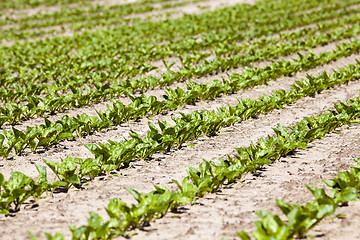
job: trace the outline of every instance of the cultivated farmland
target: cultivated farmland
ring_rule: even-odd
[[[309,237],[316,239],[360,239],[360,134],[360,0],[186,0],[50,0],[0,0],[0,239],[126,239],[299,239]]]

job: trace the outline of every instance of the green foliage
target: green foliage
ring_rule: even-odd
[[[191,50],[195,60],[204,54],[193,50],[216,46],[229,46],[223,44],[225,34],[225,40],[231,43],[269,33],[273,33],[281,30],[276,27],[257,31],[248,36],[233,34],[234,29],[221,31],[218,35],[213,32],[197,38],[186,39],[182,42],[175,41],[168,46],[155,47],[148,42],[136,42],[128,48],[116,53],[111,53],[111,57],[107,56],[109,50],[120,49],[112,44],[119,44],[113,38],[103,33],[95,35],[107,42],[96,45],[99,51],[94,51],[92,43],[90,52],[81,52],[79,56],[72,56],[69,60],[68,51],[76,48],[77,41],[69,44],[68,49],[54,54],[53,59],[49,60],[48,52],[44,53],[32,46],[25,49],[34,49],[35,53],[30,56],[40,56],[27,59],[29,53],[16,53],[14,57],[22,59],[8,64],[4,83],[9,84],[9,89],[4,89],[0,95],[6,103],[10,100],[28,101],[27,106],[16,104],[5,105],[5,109],[0,110],[3,123],[8,122],[12,124],[24,119],[63,111],[69,108],[82,106],[131,92],[138,91],[144,91],[157,86],[169,85],[176,81],[181,81],[194,77],[198,77],[210,74],[216,71],[223,71],[241,65],[247,65],[251,62],[282,55],[302,49],[352,36],[358,32],[358,26],[335,30],[331,33],[317,36],[315,41],[312,37],[305,41],[283,43],[281,47],[273,45],[284,40],[293,40],[303,36],[314,34],[318,31],[359,22],[355,14],[345,19],[322,24],[317,27],[289,34],[282,34],[280,38],[267,41],[262,40],[251,45],[245,44],[239,48],[234,44],[233,48],[227,49],[225,53],[232,56],[225,59],[205,60],[201,65],[193,66],[188,66],[176,72],[168,71],[160,77],[140,77],[139,81],[131,77],[151,71],[155,68],[142,61],[155,58],[160,59],[173,55],[174,51],[180,53]],[[308,18],[301,20],[289,20],[288,25],[282,24],[280,28],[288,29],[296,26],[349,14],[357,9],[343,10],[339,13],[335,11],[342,7],[354,4],[357,1],[349,1],[322,9],[318,13],[328,13],[323,15],[311,14],[305,14]],[[215,82],[208,93],[199,99],[211,99],[217,95],[227,92],[226,88],[219,89],[220,84]],[[50,85],[27,83],[44,77],[56,81]],[[301,8],[310,8],[318,4],[305,1]],[[207,14],[197,19],[182,19],[186,22],[191,20],[203,23],[202,18],[209,18]],[[238,9],[234,10],[230,8],[225,11],[241,11],[250,7],[240,5]],[[303,68],[307,68],[316,62],[316,57],[313,61],[307,61]],[[249,54],[245,55],[239,54],[231,55],[242,50],[249,50]],[[299,6],[290,5],[289,12],[299,10]],[[326,56],[322,56],[321,61],[332,61]],[[72,94],[64,96],[58,93],[64,93],[71,90]],[[280,10],[282,9],[269,3],[269,7]],[[351,54],[347,51],[336,51],[344,55]],[[20,77],[14,77],[13,72],[19,71]],[[120,77],[128,77],[123,81],[115,81]],[[93,39],[92,33],[86,33],[90,35],[85,39]],[[111,74],[105,74],[104,71],[114,72],[115,76]],[[257,17],[254,24],[262,23]],[[19,81],[26,83],[24,87],[18,84]],[[194,102],[194,98],[188,99],[188,103]],[[34,68],[39,61],[42,66]],[[135,44],[146,45],[146,47],[139,47]],[[122,57],[110,60],[112,56]],[[254,79],[260,77],[264,79],[260,73]],[[295,67],[295,71],[299,71],[299,66]],[[97,72],[89,71],[93,69],[99,70]],[[284,20],[279,18],[275,23]],[[129,31],[122,28],[118,31]],[[205,39],[199,43],[197,39]],[[221,12],[215,14],[227,15]],[[104,50],[104,45],[110,48]],[[18,67],[20,63],[26,66]],[[7,54],[14,54],[12,50]],[[96,62],[93,58],[100,58]],[[46,99],[40,95],[47,95]],[[333,10],[331,14],[326,11]],[[69,39],[64,39],[65,42],[70,41]],[[215,23],[220,24],[215,18]],[[59,42],[54,42],[56,47]],[[29,71],[32,74],[24,74]],[[260,10],[255,8],[255,12]],[[89,59],[93,60],[85,63]],[[119,36],[124,34],[115,34]],[[16,48],[16,52],[20,50]]]
[[[29,118],[41,117],[125,95],[132,100],[126,107],[121,101],[115,101],[103,112],[97,111],[98,116],[79,115],[74,117],[65,116],[54,123],[46,119],[44,124],[28,128],[23,132],[13,127],[0,133],[0,155],[6,158],[21,154],[28,148],[32,151],[43,149],[64,140],[71,140],[89,135],[109,127],[176,109],[185,104],[195,104],[199,101],[211,100],[224,94],[231,94],[246,88],[262,84],[282,76],[288,76],[359,52],[360,44],[358,40],[338,45],[335,50],[317,55],[311,52],[290,61],[277,60],[262,68],[250,68],[245,66],[258,61],[268,60],[295,52],[358,35],[360,30],[358,8],[354,8],[359,0],[338,1],[334,0],[258,1],[253,5],[243,4],[197,15],[187,15],[181,18],[162,21],[150,21],[151,15],[146,21],[124,18],[125,15],[184,5],[199,0],[170,3],[166,0],[144,0],[110,7],[81,5],[52,12],[20,17],[16,19],[4,17],[0,21],[1,26],[7,25],[6,31],[1,34],[0,39],[22,39],[51,33],[64,32],[65,28],[60,30],[42,29],[67,23],[72,31],[84,31],[71,37],[55,37],[43,40],[18,42],[8,47],[0,46],[0,86],[0,98],[4,103],[0,108],[0,127],[9,124],[14,125]],[[183,147],[186,143],[203,135],[216,135],[222,127],[281,108],[306,96],[312,96],[328,88],[359,78],[360,63],[336,71],[331,75],[323,73],[316,77],[310,76],[292,85],[290,91],[278,90],[269,95],[263,95],[257,100],[241,99],[237,105],[219,108],[215,111],[198,111],[172,118],[174,123],[160,121],[156,124],[149,122],[149,130],[144,138],[132,131],[128,140],[86,145],[95,157],[86,159],[67,157],[58,162],[43,160],[57,176],[58,182],[48,183],[45,167],[37,166],[39,176],[36,181],[15,171],[8,181],[0,174],[0,212],[4,214],[17,210],[31,196],[37,201],[45,191],[52,191],[58,187],[67,189],[92,179],[99,174],[126,166],[135,159],[147,159],[155,153]],[[306,148],[308,143],[341,125],[349,123],[359,116],[359,99],[347,102],[340,102],[334,110],[315,117],[306,118],[291,129],[281,125],[274,128],[275,135],[264,138],[246,148],[238,148],[235,156],[213,162],[204,160],[197,168],[187,169],[188,176],[180,182],[173,180],[178,186],[178,191],[172,191],[160,186],[155,186],[155,191],[145,194],[129,189],[138,204],[127,205],[118,199],[111,200],[107,209],[110,220],[104,221],[97,213],[90,213],[88,224],[79,228],[70,226],[74,239],[106,239],[125,234],[128,230],[149,224],[153,219],[164,216],[168,210],[176,210],[179,204],[188,204],[209,192],[215,192],[224,184],[232,183],[236,179],[284,156],[298,148]],[[330,199],[320,190],[308,187],[317,199],[312,203],[302,206],[284,203],[279,200],[278,205],[289,219],[287,223],[270,213],[259,211],[258,215],[263,221],[257,223],[259,238],[264,239],[273,235],[282,240],[291,236],[302,237],[325,216],[333,212],[332,203],[345,203],[358,197],[357,179],[352,172],[343,174],[336,180],[326,182],[334,188]],[[188,79],[214,74],[240,66],[245,67],[242,74],[232,74],[206,84],[199,84]],[[22,0],[4,1],[4,9],[51,5],[55,2],[38,0],[26,3]],[[138,94],[153,88],[167,86],[162,100]],[[151,60],[161,60],[167,71],[157,76],[148,75],[158,68],[150,64]],[[176,62],[167,62],[166,57],[177,57],[182,65],[176,72],[173,67]],[[176,82],[186,81],[186,89],[167,87]],[[86,32],[90,27],[111,25],[115,27]],[[64,239],[60,233],[54,236],[46,234],[47,239]],[[83,2],[71,0],[59,3]],[[268,37],[278,32],[280,37]],[[241,233],[242,238],[250,238],[245,233]],[[214,53],[217,58],[208,60]],[[301,30],[284,32],[296,28]]]
[[[28,198],[32,196],[36,201],[41,197],[44,192],[53,190],[57,185],[48,183],[47,178],[46,169],[42,166],[36,165],[39,175],[36,182],[31,178],[20,172],[12,172],[10,177],[8,181],[5,181],[4,177],[0,172],[0,214],[8,214],[12,211],[19,211],[21,206]]]
[[[274,130],[277,136],[259,140],[257,144],[252,143],[248,148],[238,148],[234,158],[230,157],[226,160],[220,158],[218,162],[209,162],[205,160],[199,165],[199,170],[191,167],[187,169],[187,175],[180,184],[177,180],[172,180],[178,187],[178,191],[171,191],[161,186],[155,186],[156,190],[144,195],[132,189],[128,190],[134,197],[137,203],[130,206],[118,199],[112,199],[106,210],[111,220],[104,222],[96,213],[91,213],[88,225],[78,227],[69,227],[73,233],[73,239],[84,239],[93,238],[98,239],[111,238],[117,235],[124,235],[128,230],[146,225],[155,218],[164,216],[169,209],[175,210],[181,204],[190,204],[194,199],[204,196],[207,192],[216,192],[223,183],[229,183],[249,172],[253,172],[259,168],[300,147],[306,147],[306,144],[315,139],[321,137],[326,133],[343,124],[348,123],[351,119],[359,117],[360,111],[360,98],[350,100],[347,104],[342,102],[340,111],[329,111],[314,117],[304,119],[291,128],[278,125]],[[254,233],[255,239],[289,239],[294,237],[303,238],[309,230],[316,226],[321,220],[335,212],[337,204],[346,202],[350,200],[354,200],[358,193],[347,189],[339,192],[337,186],[341,182],[340,178],[326,183],[336,188],[327,196],[324,189],[319,189],[312,186],[306,186],[315,197],[314,201],[305,205],[289,204],[277,199],[277,204],[287,218],[287,221],[283,221],[277,216],[265,211],[256,211],[261,220],[256,222],[257,229]],[[242,231],[238,235],[243,239],[250,239],[249,235]],[[353,172],[357,174],[360,170],[356,168]]]
[[[350,171],[339,172],[338,177],[334,179],[324,180],[323,180],[325,184],[332,188],[336,203],[340,203],[347,204],[348,201],[352,201],[356,200],[359,196],[360,186],[360,159],[356,157],[355,161],[356,161],[358,166],[356,167],[352,167]]]
[[[269,212],[261,210],[255,211],[261,220],[254,222],[257,228],[253,233],[254,239],[282,239],[305,238],[307,232],[313,228],[322,220],[326,217],[334,214],[338,204],[347,204],[348,201],[354,201],[358,199],[359,195],[360,185],[358,185],[360,168],[358,167],[354,167],[348,172],[339,172],[337,178],[333,179],[324,180],[325,183],[333,189],[328,196],[323,189],[308,185],[305,185],[315,198],[314,202],[309,202],[304,205],[290,204],[278,199],[276,201],[277,205],[281,210],[283,214],[287,217],[286,221],[281,220],[280,217]],[[249,235],[243,231],[239,231],[238,236],[243,240],[249,240],[251,239]]]
[[[280,108],[284,105],[295,101],[300,98],[342,82],[358,77],[358,65],[351,65],[331,75],[324,73],[315,78],[308,75],[308,80],[304,80],[292,86],[292,90],[286,92],[282,90],[274,91],[272,96],[263,95],[257,101],[250,99],[239,100],[239,105],[220,108],[216,111],[202,111],[189,114],[183,114],[179,117],[171,117],[175,123],[174,126],[166,122],[158,121],[160,130],[153,124],[149,122],[149,130],[146,137],[142,138],[135,132],[130,133],[131,139],[118,142],[110,141],[105,144],[89,144],[85,146],[94,154],[94,158],[84,159],[68,157],[64,159],[60,163],[44,160],[47,165],[54,171],[59,180],[58,184],[67,189],[74,185],[80,184],[86,177],[91,179],[103,172],[108,172],[123,166],[128,166],[130,162],[136,158],[145,159],[151,156],[156,152],[168,150],[176,144],[179,148],[183,144],[204,134],[215,134],[222,127],[255,116],[259,113],[269,111],[275,108]],[[252,144],[247,148],[237,148],[238,154],[229,162],[237,162],[237,170],[241,169],[245,172],[251,172],[266,164],[279,158],[298,148],[306,148],[308,142],[321,137],[326,133],[360,116],[358,108],[358,98],[347,103],[341,102],[335,106],[336,111],[330,111],[316,117],[308,117],[293,127],[292,131],[284,126],[278,125],[274,130],[277,136],[266,139],[260,139],[257,144]],[[226,179],[221,175],[214,175],[210,168],[215,166],[214,163],[205,163],[200,167],[200,172],[194,169],[188,169],[188,178],[183,182],[195,195],[200,197],[207,192],[216,191],[227,179],[231,181],[244,172],[228,171],[221,167],[217,166],[221,174],[228,174]],[[16,144],[20,144],[22,139],[26,139],[26,135],[18,131],[14,127],[12,136],[9,132],[4,131],[7,136],[16,137],[21,140],[13,140],[13,148],[18,149]],[[71,124],[66,125],[59,122],[54,124],[46,120],[44,126],[62,126],[66,129],[72,128]],[[353,192],[349,190],[344,196],[339,196],[339,199],[351,198]],[[144,95],[139,98],[133,98],[135,105],[140,101],[144,103]],[[90,122],[92,118],[88,118],[84,115],[77,118]],[[30,136],[35,136],[30,128]],[[31,146],[37,145],[31,142]],[[65,117],[63,122],[69,118]]]
[[[59,181],[55,182],[58,186],[63,186],[66,190],[75,185],[80,185],[82,179],[83,181],[85,177],[89,177],[91,180],[100,173],[100,169],[99,164],[96,160],[89,158],[84,160],[80,158],[66,157],[65,159],[61,159],[61,163],[54,162],[50,160],[43,159],[46,164],[56,175]]]

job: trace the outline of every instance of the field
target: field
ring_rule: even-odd
[[[116,0],[0,0],[0,239],[134,239],[261,239],[360,239],[360,64],[360,0]]]

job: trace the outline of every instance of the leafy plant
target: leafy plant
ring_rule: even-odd
[[[0,172],[0,214],[8,214],[12,211],[19,211],[21,206],[29,197],[33,196],[35,201],[36,201],[42,196],[44,192],[49,191],[56,187],[57,187],[57,183],[49,184],[47,180],[46,169],[42,166],[36,165],[39,175],[36,182],[31,178],[20,172],[11,172],[11,176],[7,182],[5,181],[4,177]]]
[[[84,177],[88,176],[91,180],[101,172],[100,169],[99,164],[96,160],[89,158],[84,160],[80,158],[66,157],[65,159],[61,159],[61,163],[54,162],[50,160],[43,159],[46,164],[56,175],[59,181],[52,183],[64,187],[66,191],[73,186],[77,186],[81,184],[81,181],[86,179]]]

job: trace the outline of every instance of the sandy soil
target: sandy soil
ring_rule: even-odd
[[[277,110],[265,115],[261,115],[258,119],[247,121],[225,129],[217,136],[211,138],[203,137],[193,142],[194,146],[190,146],[182,150],[173,152],[169,155],[157,154],[154,160],[149,162],[135,162],[132,168],[120,172],[120,176],[106,176],[88,184],[80,191],[74,189],[67,193],[59,193],[40,201],[39,205],[30,204],[19,212],[13,217],[2,217],[4,229],[1,233],[5,236],[25,237],[28,229],[39,235],[44,229],[52,233],[59,231],[69,234],[64,225],[71,224],[77,225],[86,224],[87,211],[95,211],[104,214],[104,208],[111,197],[119,197],[126,202],[133,202],[132,197],[127,193],[126,188],[133,188],[143,192],[151,191],[153,184],[161,184],[174,188],[170,180],[174,178],[180,180],[185,176],[187,167],[199,164],[202,158],[213,160],[233,152],[234,147],[247,146],[251,142],[272,133],[271,127],[275,127],[277,122],[286,125],[291,125],[305,116],[314,115],[328,108],[339,99],[344,100],[357,96],[360,83],[357,81],[317,95],[314,99],[309,97],[281,110]],[[111,131],[106,133],[100,133],[85,139],[73,142],[65,142],[57,147],[43,154],[32,154],[19,157],[14,160],[9,160],[4,163],[4,174],[8,175],[10,171],[19,170],[35,177],[34,163],[41,163],[41,158],[57,160],[68,155],[82,157],[91,156],[81,144],[86,143],[94,143],[103,138],[118,140],[120,136],[115,132]],[[197,215],[201,224],[189,222],[191,226],[203,227],[207,230],[208,215]],[[145,237],[151,239],[158,239],[157,232],[161,235],[160,231],[149,231],[155,235]],[[20,219],[23,231],[19,230],[17,224]],[[177,234],[187,236],[182,228]],[[270,191],[275,195],[279,193],[276,189]],[[42,226],[41,228],[34,227],[34,222]],[[138,239],[143,239],[141,234],[146,234],[140,231]],[[45,216],[52,216],[50,222]],[[223,233],[232,234],[228,229]],[[164,239],[168,237],[168,233],[164,233]],[[140,124],[138,131],[145,126]],[[155,222],[167,221],[168,218]],[[174,235],[174,239],[179,237]],[[331,145],[328,150],[332,149]],[[207,237],[201,239],[208,239]]]
[[[46,196],[37,203],[29,202],[22,207],[20,211],[10,216],[0,216],[0,239],[30,239],[27,230],[44,240],[43,232],[62,232],[68,240],[71,235],[66,225],[78,225],[87,224],[88,212],[93,211],[106,218],[105,207],[111,198],[118,197],[129,204],[135,202],[126,189],[133,188],[141,192],[150,192],[155,184],[165,185],[171,189],[176,189],[171,179],[181,180],[186,174],[186,169],[191,166],[196,167],[203,159],[212,160],[234,153],[234,148],[248,146],[251,142],[273,134],[272,128],[279,123],[290,126],[305,116],[312,116],[332,108],[333,104],[339,100],[346,100],[359,95],[360,81],[358,80],[325,91],[313,97],[307,97],[283,108],[244,122],[222,129],[218,135],[213,137],[201,137],[179,150],[174,150],[167,154],[156,153],[151,161],[135,161],[130,168],[122,170],[113,175],[103,176],[83,186],[82,190],[72,189],[67,193],[56,193],[51,196]],[[325,187],[321,180],[335,177],[338,171],[344,171],[355,165],[353,157],[360,157],[360,123],[343,127],[321,139],[312,142],[307,149],[297,151],[294,155],[283,158],[259,171],[256,175],[249,174],[230,187],[225,187],[215,194],[209,194],[192,205],[183,206],[178,214],[170,213],[142,230],[135,230],[136,234],[130,239],[220,239],[224,237],[235,240],[237,231],[244,230],[249,233],[254,229],[254,222],[257,218],[253,211],[260,209],[271,211],[277,214],[281,214],[275,204],[276,197],[287,202],[303,203],[312,200],[312,195],[305,189],[305,183],[320,187]],[[181,112],[189,113],[195,110],[210,109],[237,103],[236,97],[249,97],[256,98],[275,89],[289,89],[289,85],[309,74],[316,75],[323,71],[331,73],[332,69],[352,63],[360,59],[360,55],[352,55],[329,64],[289,77],[285,77],[239,93],[220,97],[213,101],[200,102],[193,106],[186,106],[167,115],[143,119],[139,122],[132,122],[74,141],[65,141],[50,148],[47,152],[28,153],[10,160],[0,160],[0,172],[8,179],[11,171],[19,171],[36,178],[35,164],[43,164],[42,159],[58,160],[67,156],[87,158],[93,156],[83,145],[87,143],[95,143],[109,139],[120,140],[128,135],[130,129],[145,135],[148,121],[169,120],[171,115],[177,115]],[[360,234],[354,230],[360,228],[360,200],[338,209],[337,213],[347,214],[344,218],[340,218],[324,221],[310,233],[318,236],[314,239],[360,239]],[[106,102],[89,107],[71,110],[65,113],[72,116],[83,113],[95,114],[94,109],[105,110]],[[43,122],[42,118],[24,122],[17,127],[21,129]],[[335,47],[335,43],[313,49],[317,53],[330,50]],[[146,94],[160,97],[164,91],[160,89],[150,91]],[[217,75],[195,80],[201,82],[208,82],[222,75]],[[50,118],[53,122],[65,114],[59,114]],[[210,0],[208,4],[221,4],[221,1]],[[49,172],[49,180],[55,180],[55,176]],[[255,65],[261,67],[269,62],[262,62]],[[232,70],[241,72],[241,68]],[[129,100],[124,98],[124,103]],[[184,87],[180,84],[175,86]]]
[[[356,165],[352,158],[360,155],[360,125],[352,125],[329,135],[325,138],[314,141],[308,149],[297,151],[295,155],[280,159],[280,161],[266,167],[255,175],[250,174],[233,186],[223,189],[217,193],[208,195],[204,198],[200,199],[192,206],[185,206],[180,213],[168,214],[165,218],[157,220],[154,224],[137,233],[132,239],[220,239],[224,237],[235,240],[237,231],[244,230],[249,233],[254,229],[254,221],[259,220],[253,211],[259,209],[270,211],[281,216],[281,211],[276,207],[275,199],[281,199],[287,202],[302,204],[308,201],[312,201],[313,197],[305,187],[305,183],[318,187],[325,187],[321,180],[336,177],[338,171],[348,170],[352,166]],[[346,217],[323,222],[310,233],[320,236],[314,239],[358,239],[360,235],[356,230],[360,225],[360,219],[359,212],[354,209],[360,209],[359,201],[350,203],[348,207],[339,208],[337,213],[346,214]]]

